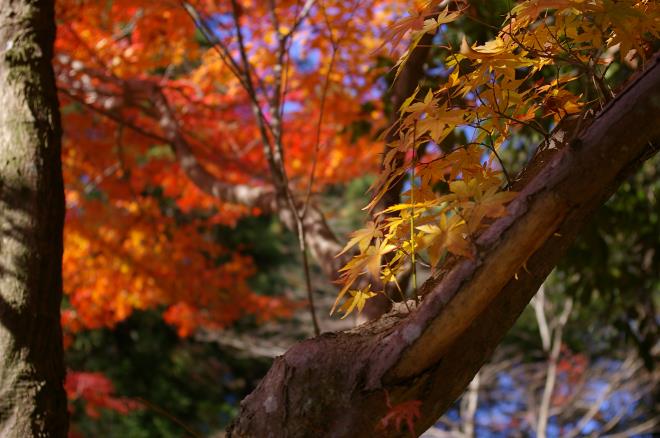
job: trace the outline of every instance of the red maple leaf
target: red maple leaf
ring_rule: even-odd
[[[380,421],[378,427],[383,430],[388,428],[392,422],[397,432],[401,432],[401,426],[404,421],[407,426],[412,436],[415,437],[416,435],[414,427],[415,420],[421,416],[420,408],[422,403],[420,400],[409,400],[392,406],[389,394],[386,390],[385,392],[386,404],[388,408],[388,412]]]

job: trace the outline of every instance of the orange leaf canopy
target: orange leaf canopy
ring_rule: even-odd
[[[255,103],[213,42],[218,42],[238,61],[238,28],[243,39],[249,71],[257,89],[255,100],[267,117],[278,109],[283,115],[282,140],[287,169],[294,190],[305,191],[316,159],[313,192],[374,170],[381,147],[372,133],[385,125],[381,98],[386,86],[380,77],[387,71],[377,67],[375,50],[381,47],[393,17],[403,14],[408,6],[405,2],[362,0],[310,2],[282,0],[270,11],[270,2],[241,0],[235,10],[229,1],[166,2],[153,0],[67,1],[57,2],[58,33],[55,62],[65,130],[63,159],[68,209],[65,236],[64,279],[68,305],[62,318],[68,331],[111,326],[129,316],[134,309],[165,308],[164,316],[184,337],[201,326],[223,327],[250,313],[265,319],[288,314],[292,305],[283,299],[258,295],[249,290],[248,281],[255,269],[252,259],[233,248],[220,248],[207,233],[210,223],[234,226],[241,217],[261,213],[263,206],[233,204],[205,193],[187,177],[148,92],[158,87],[172,110],[182,138],[199,164],[220,184],[267,188],[271,187],[259,129],[250,106]],[[281,109],[271,106],[277,74],[284,75]],[[277,59],[279,44],[286,44],[285,58]]]

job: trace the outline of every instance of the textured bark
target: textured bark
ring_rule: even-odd
[[[408,314],[396,310],[380,319],[346,332],[326,334],[296,345],[275,361],[270,371],[254,392],[242,402],[239,415],[227,432],[231,437],[300,437],[313,435],[338,437],[405,436],[407,431],[377,430],[379,421],[386,413],[385,390],[394,404],[409,400],[422,400],[422,415],[416,424],[418,434],[432,425],[463,391],[515,321],[543,281],[571,244],[581,228],[629,174],[656,151],[660,137],[660,64],[655,56],[646,72],[631,82],[627,88],[585,127],[586,123],[569,125],[555,132],[543,151],[534,157],[515,185],[520,195],[508,206],[509,215],[495,221],[476,240],[479,252],[475,260],[455,260],[440,276],[429,279],[422,287],[424,298],[420,306]]]
[[[54,1],[0,0],[0,436],[22,438],[34,436],[66,437],[67,433],[68,415],[63,383],[64,373],[60,320],[62,241],[64,213],[64,200],[60,156],[61,131],[54,77],[51,62],[55,32]]]

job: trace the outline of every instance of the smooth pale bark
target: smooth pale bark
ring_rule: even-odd
[[[599,115],[584,123],[565,123],[535,156],[514,185],[520,195],[508,206],[509,214],[497,220],[477,238],[478,255],[475,260],[455,259],[437,276],[428,280],[422,287],[424,301],[408,315],[401,309],[351,331],[327,334],[295,345],[283,356],[277,358],[269,372],[254,392],[242,402],[240,413],[227,432],[230,437],[291,437],[324,436],[340,437],[407,436],[408,431],[378,430],[378,424],[388,411],[385,399],[386,390],[393,404],[420,399],[422,417],[415,423],[418,434],[432,425],[463,391],[509,329],[591,216],[611,195],[625,178],[657,150],[660,139],[660,67],[657,55],[649,64],[649,68],[635,79]]]
[[[60,155],[61,131],[54,77],[51,62],[55,32],[54,1],[0,0],[0,436],[13,438],[42,437],[63,437],[67,435],[68,413],[63,383],[64,373],[60,319],[62,244],[64,200]]]

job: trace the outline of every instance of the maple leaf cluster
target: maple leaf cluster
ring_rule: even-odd
[[[372,187],[374,195],[366,209],[374,209],[384,195],[403,180],[409,180],[409,189],[402,194],[404,202],[377,212],[367,227],[354,233],[343,252],[358,244],[359,252],[341,270],[343,283],[332,312],[346,295],[346,302],[338,308],[346,314],[364,308],[366,300],[380,293],[393,300],[385,291],[372,291],[370,283],[366,288],[351,289],[361,275],[383,285],[394,283],[402,301],[407,300],[398,279],[412,264],[413,282],[417,263],[422,262],[434,272],[449,255],[472,258],[476,255],[474,237],[493,219],[507,214],[506,204],[517,195],[505,189],[511,186],[498,152],[516,130],[530,129],[549,141],[548,123],[555,125],[568,115],[579,117],[591,104],[569,89],[570,82],[583,78],[595,86],[599,105],[604,105],[613,95],[605,80],[609,65],[617,58],[633,66],[644,60],[647,39],[660,37],[660,9],[654,1],[527,0],[514,6],[495,38],[482,45],[470,45],[464,37],[460,48],[446,47],[447,81],[436,89],[429,89],[423,98],[417,98],[420,88],[399,107],[400,119],[384,157],[382,171]],[[394,27],[391,36],[398,41],[405,32],[410,32],[412,43],[397,64],[397,75],[423,35],[460,18],[461,11],[449,12],[449,6],[438,12],[440,2],[432,1],[423,9]],[[461,133],[469,140],[460,143],[455,142],[456,133]],[[414,284],[412,298],[420,300]]]

